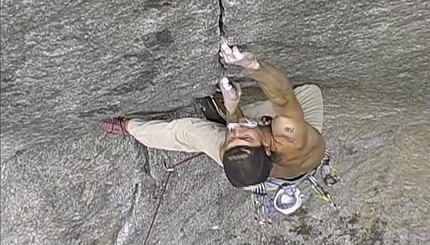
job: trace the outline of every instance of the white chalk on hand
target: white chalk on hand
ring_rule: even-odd
[[[230,91],[233,87],[228,78],[227,77],[223,77],[220,82],[220,85],[224,87],[223,88],[227,91]]]
[[[225,43],[224,42],[221,46],[222,51],[227,54],[232,54],[232,51],[228,44]]]
[[[234,55],[236,59],[241,60],[245,57],[244,56],[238,49],[237,46],[234,46],[233,49],[233,55]]]

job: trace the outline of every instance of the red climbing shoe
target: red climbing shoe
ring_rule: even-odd
[[[129,119],[127,119],[123,117],[117,117],[113,118],[110,118],[102,120],[98,122],[98,125],[102,130],[107,132],[110,133],[122,135],[129,135],[129,134],[126,128],[126,124]]]

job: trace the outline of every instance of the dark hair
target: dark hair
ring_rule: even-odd
[[[223,161],[224,169],[226,175],[231,184],[236,187],[243,187],[258,184],[266,181],[270,174],[273,165],[271,159],[267,154],[263,146],[255,147],[242,146],[238,146],[233,148],[226,151],[223,157]]]

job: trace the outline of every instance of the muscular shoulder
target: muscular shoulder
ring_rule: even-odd
[[[272,133],[275,140],[281,143],[285,143],[292,144],[297,148],[301,148],[305,146],[307,141],[307,134],[308,130],[306,122],[304,120],[300,120],[276,116],[272,123]]]

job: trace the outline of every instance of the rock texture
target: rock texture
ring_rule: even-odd
[[[400,82],[419,83],[429,75],[429,49],[428,38],[430,34],[430,29],[425,27],[429,24],[429,14],[430,4],[426,1],[330,1],[326,0],[316,1],[292,1],[288,0],[274,1],[239,0],[224,0],[223,5],[225,9],[223,29],[231,42],[240,45],[257,53],[263,58],[267,59],[288,70],[291,76],[298,80],[324,83],[341,82],[345,84],[364,84],[368,86],[378,84],[386,87]]]
[[[190,104],[194,97],[211,93],[211,86],[219,76],[218,48],[219,36],[219,9],[217,1],[59,1],[32,1],[22,2],[2,1],[1,16],[1,113],[2,205],[1,234],[2,244],[109,244],[118,239],[119,244],[140,244],[155,208],[157,194],[153,179],[145,177],[144,164],[147,158],[143,147],[132,140],[102,134],[95,125],[96,120],[109,116],[139,112],[143,114],[173,110]]]
[[[248,245],[355,244],[429,244],[430,217],[427,182],[430,171],[430,44],[430,4],[426,1],[313,1],[197,0],[175,1],[39,1],[17,2],[2,0],[1,21],[1,244],[84,244],[97,245],[120,244],[229,244]],[[276,216],[273,227],[262,229],[254,222],[248,195],[229,186],[221,169],[205,156],[198,157],[169,175],[162,169],[162,162],[172,164],[190,156],[186,154],[147,149],[132,139],[105,135],[97,129],[94,122],[105,117],[132,113],[149,118],[202,117],[193,99],[213,92],[212,84],[225,72],[217,57],[220,35],[225,35],[230,42],[251,50],[284,70],[296,83],[311,82],[320,85],[324,94],[325,112],[324,135],[344,183],[328,189],[341,208],[337,210],[325,204],[305,185],[306,205],[300,212],[290,217]],[[245,90],[244,103],[263,99],[260,91],[252,86]],[[167,187],[150,235],[147,233],[167,179]],[[253,85],[239,70],[229,67],[227,72]]]

